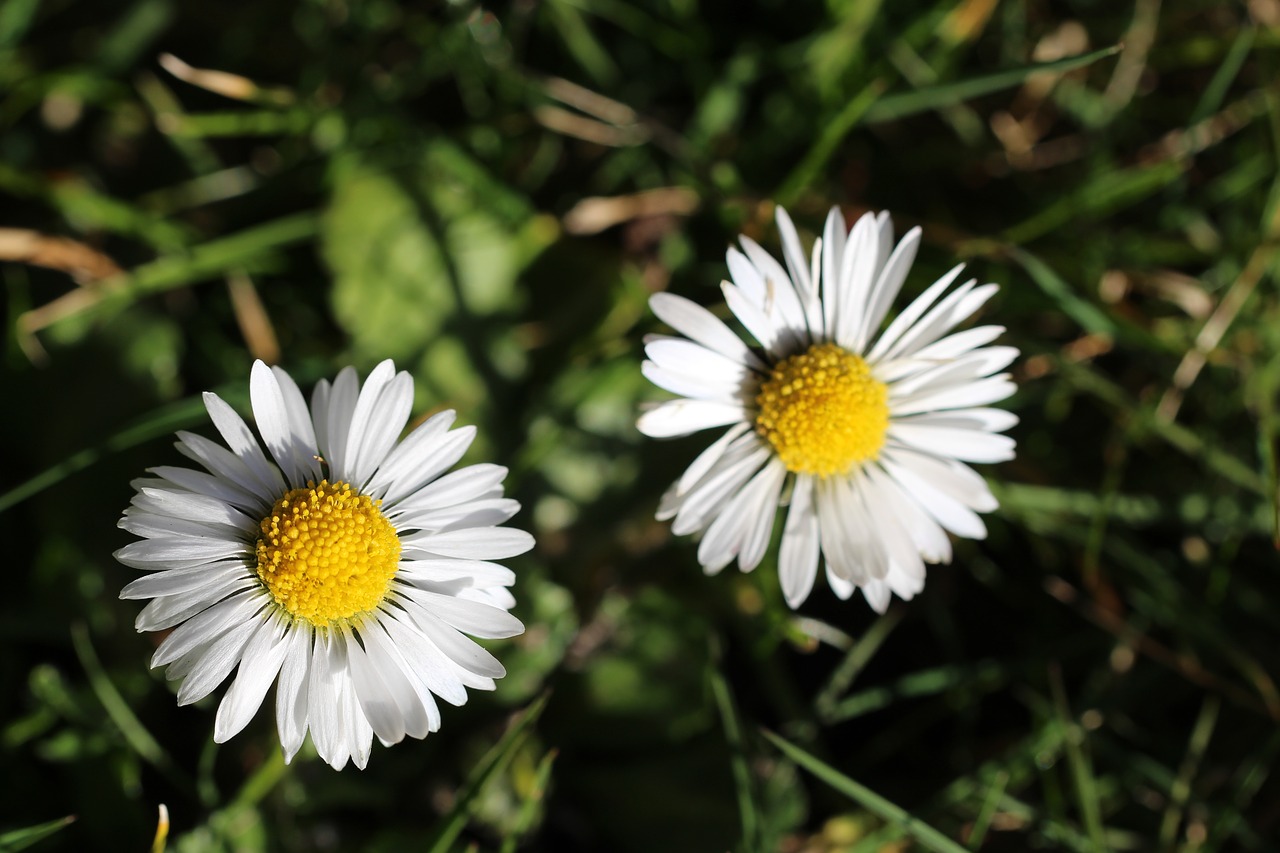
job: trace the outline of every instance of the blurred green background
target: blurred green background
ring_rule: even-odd
[[[478,3],[6,0],[0,7],[0,248],[5,322],[0,510],[6,584],[0,600],[0,848],[149,850],[164,802],[171,850],[800,851],[1280,850],[1280,727],[1276,445],[1280,310],[1275,277],[1280,236],[1280,1],[700,2],[696,0],[524,0]],[[417,379],[416,414],[452,406],[480,431],[470,459],[501,462],[539,548],[514,563],[524,637],[493,645],[510,672],[497,691],[446,711],[439,734],[374,752],[368,771],[332,772],[308,751],[284,768],[269,708],[227,745],[212,743],[213,699],[184,709],[147,662],[157,638],[133,632],[138,605],[115,597],[133,574],[109,556],[130,539],[114,525],[146,466],[182,463],[169,438],[177,427],[210,433],[198,393],[212,388],[243,410],[254,357],[285,365],[305,388],[343,366],[392,358]],[[716,307],[725,246],[743,231],[777,251],[772,204],[784,202],[809,241],[830,207],[893,210],[899,232],[922,224],[925,244],[906,291],[917,293],[958,258],[1003,290],[983,312],[1018,348],[1018,461],[986,470],[1002,503],[985,542],[959,542],[953,566],[932,568],[924,594],[881,617],[822,588],[795,614],[781,602],[774,565],[705,579],[691,544],[652,519],[659,495],[707,440],[642,441],[632,425],[641,402],[663,398],[638,372],[649,294],[664,288]]]

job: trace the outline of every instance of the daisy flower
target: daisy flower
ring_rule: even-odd
[[[951,289],[963,266],[957,266],[923,292],[882,329],[917,252],[921,230],[912,228],[895,247],[889,215],[867,213],[848,231],[840,210],[833,208],[807,262],[789,215],[780,206],[776,213],[786,267],[748,237],[726,255],[732,281],[721,285],[728,308],[760,346],[752,347],[709,311],[680,296],[659,292],[649,300],[654,313],[684,337],[657,335],[646,338],[644,374],[655,384],[684,398],[659,404],[641,416],[637,427],[649,437],[664,438],[728,426],[727,430],[700,454],[662,499],[657,518],[672,519],[676,535],[701,534],[697,558],[710,575],[736,559],[743,572],[754,569],[767,551],[779,506],[788,504],[777,565],[785,598],[793,609],[809,597],[821,561],[830,587],[842,599],[859,589],[873,608],[883,613],[893,593],[907,600],[923,588],[926,564],[951,561],[948,533],[979,539],[987,534],[979,514],[997,507],[984,481],[965,462],[996,462],[1013,458],[1014,440],[998,434],[1018,422],[1013,414],[986,406],[1010,396],[1016,388],[1003,370],[1018,354],[1013,347],[987,347],[1004,329],[989,325],[951,333],[996,293],[997,285],[970,281]]]
[[[501,497],[506,468],[482,463],[447,473],[475,438],[475,427],[452,429],[454,411],[436,413],[399,442],[413,403],[413,379],[384,360],[360,387],[352,367],[315,387],[309,407],[288,373],[257,361],[253,366],[250,385],[253,413],[272,463],[242,419],[218,396],[206,392],[203,401],[226,446],[197,435],[179,431],[177,449],[205,470],[166,466],[133,483],[136,493],[118,526],[142,538],[115,553],[121,563],[148,573],[124,587],[121,599],[151,599],[136,620],[138,631],[174,630],[157,647],[151,666],[167,666],[167,679],[179,681],[178,704],[187,705],[205,697],[237,670],[216,711],[215,740],[222,743],[246,726],[275,682],[277,726],[286,762],[298,752],[308,732],[320,757],[334,768],[367,766],[374,734],[386,746],[439,729],[437,697],[457,706],[467,701],[466,688],[492,690],[505,668],[469,637],[508,638],[524,630],[511,614],[513,572],[491,560],[520,555],[534,544],[529,533],[499,526],[519,510],[518,502]]]

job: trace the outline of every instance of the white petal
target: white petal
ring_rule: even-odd
[[[350,754],[351,762],[362,771],[367,765],[372,749],[373,732],[359,705],[353,684],[351,682],[349,675],[339,683],[344,723],[344,748]]]
[[[268,507],[283,490],[264,488],[259,479],[244,460],[225,448],[210,440],[190,432],[179,430],[176,434],[179,440],[175,445],[182,454],[198,462],[217,477],[229,481],[241,489],[257,496],[261,499],[268,495],[274,496],[265,502]]]
[[[143,487],[131,503],[142,510],[159,515],[224,526],[239,531],[249,531],[255,529],[259,520],[215,498],[183,491],[168,489],[155,489]]]
[[[928,412],[895,419],[895,423],[917,424],[992,432],[1003,432],[1020,422],[1018,416],[1003,409],[985,408],[957,409],[934,412]]]
[[[313,645],[307,685],[309,726],[313,743],[321,759],[339,770],[349,755],[349,750],[342,748],[346,739],[338,683],[339,679],[346,677],[345,644],[334,641],[330,632],[317,632]]]
[[[794,609],[800,605],[810,594],[816,577],[821,547],[818,517],[813,505],[813,478],[808,475],[798,475],[795,481],[781,544],[779,560],[780,581],[787,604]]]
[[[886,354],[898,341],[903,334],[910,330],[941,295],[955,280],[963,269],[963,263],[955,267],[935,282],[913,301],[891,322],[889,326],[878,339],[866,357],[867,362],[874,364],[885,358]]]
[[[339,466],[335,464],[333,468],[335,475],[358,486],[362,485],[372,472],[371,468],[366,471],[366,464],[361,454],[366,435],[374,424],[378,403],[384,390],[396,376],[393,362],[388,359],[379,363],[368,376],[358,395],[347,431],[345,451],[340,458],[343,464]],[[397,435],[403,425],[403,420],[396,430]]]
[[[414,668],[386,632],[384,624],[379,620],[373,624],[362,628],[361,633],[367,657],[381,678],[384,685],[392,694],[404,717],[406,733],[411,737],[422,738],[439,727],[440,721],[439,711],[430,691],[414,673]]]
[[[759,493],[756,499],[748,509],[750,516],[754,520],[743,543],[739,557],[739,568],[745,572],[753,570],[762,560],[772,535],[775,517],[779,502],[780,492],[787,473],[785,466],[780,460],[775,459],[757,475],[757,479],[763,481],[758,487]]]
[[[416,578],[435,583],[463,580],[474,586],[509,586],[515,583],[515,573],[510,569],[497,563],[484,561],[445,558],[441,559],[415,560],[402,561],[396,577],[408,580]]]
[[[944,299],[902,336],[885,354],[886,359],[911,356],[923,348],[933,343],[959,323],[967,319],[998,291],[998,286],[991,283],[973,288],[970,280]]]
[[[256,515],[268,505],[257,493],[239,486],[232,481],[207,473],[186,468],[169,466],[158,466],[147,470],[159,477],[188,491],[212,498],[252,512]]]
[[[782,241],[784,258],[790,278],[797,285],[797,289],[806,294],[813,292],[813,284],[796,229],[788,213],[782,206],[778,205],[775,210],[775,219]]]
[[[637,429],[644,434],[654,438],[665,438],[687,435],[700,430],[748,420],[746,409],[742,405],[710,401],[681,399],[665,402],[642,414],[637,423]]]
[[[742,375],[732,380],[697,372],[691,365],[690,370],[676,370],[662,367],[648,360],[641,363],[641,372],[650,382],[667,391],[687,398],[717,401],[741,405],[747,397],[750,387],[754,384],[753,375],[743,369]]]
[[[425,609],[416,623],[430,641],[455,663],[473,673],[489,678],[501,678],[506,674],[506,670],[496,658],[458,630],[432,614]]]
[[[763,370],[765,365],[738,336],[708,310],[683,297],[667,293],[658,293],[650,297],[650,306],[656,316],[689,339],[733,361],[754,369]]]
[[[824,316],[824,326],[828,337],[833,337],[836,329],[842,295],[840,291],[839,280],[847,234],[846,223],[839,208],[833,206],[829,212],[824,228],[822,239],[822,251],[821,294]]]
[[[726,453],[709,474],[690,491],[682,503],[674,518],[672,529],[676,535],[685,535],[702,529],[709,520],[770,457],[770,450],[759,442],[753,434],[747,434],[752,439]]]
[[[214,740],[219,743],[224,742],[242,730],[254,716],[279,672],[289,646],[287,640],[288,622],[277,615],[266,618],[257,629],[245,648],[236,677],[219,705],[215,720]]]
[[[448,624],[475,637],[494,639],[516,636],[524,631],[524,625],[515,617],[497,608],[454,597],[408,587],[403,590],[405,596]]]
[[[361,442],[353,455],[352,476],[358,483],[366,483],[384,460],[404,429],[412,409],[414,390],[413,381],[408,373],[402,372],[394,377],[382,390],[373,405]],[[354,431],[349,441],[354,441]]]
[[[378,670],[367,658],[364,649],[351,635],[349,627],[344,629],[351,683],[362,713],[379,739],[388,745],[400,742],[406,734],[406,725],[404,713],[396,700],[396,695],[387,687]]]
[[[408,502],[402,502],[386,511],[388,518],[395,519],[402,513],[418,511],[417,507],[434,509],[454,506],[480,498],[500,486],[509,470],[502,466],[486,463],[481,463],[462,468],[434,480],[413,494],[413,508],[408,508]]]
[[[339,372],[331,388],[325,387],[324,426],[320,422],[320,410],[313,399],[313,417],[321,454],[328,465],[329,480],[344,480],[347,472],[347,451],[352,419],[359,394],[358,378],[354,368],[349,366]],[[318,385],[315,393],[320,394],[322,386]]]
[[[193,703],[204,698],[226,679],[239,662],[246,645],[263,620],[259,617],[232,624],[216,640],[194,653],[192,660],[176,662],[169,670],[172,676],[174,667],[189,668],[189,673],[184,679],[177,696],[177,704],[181,706]]]
[[[857,588],[855,584],[841,577],[834,572],[829,560],[825,569],[825,575],[829,586],[835,595],[842,600],[848,600]]]
[[[910,494],[877,464],[866,466],[865,472],[876,501],[884,504],[886,511],[898,519],[902,527],[910,537],[914,546],[923,559],[932,563],[949,563],[951,559],[951,543],[945,531]]]
[[[819,519],[822,547],[829,572],[858,586],[865,584],[872,577],[870,569],[877,564],[870,549],[871,544],[853,492],[842,477],[830,477],[818,482],[815,498]]]
[[[479,528],[491,528],[503,524],[519,512],[520,504],[513,499],[489,498],[452,506],[420,510],[406,513],[396,519],[396,527],[402,531],[414,528],[427,531],[440,532]]]
[[[874,214],[868,213],[860,217],[852,231],[842,259],[839,284],[840,298],[836,327],[833,333],[833,339],[847,349],[856,351],[861,329],[865,321],[867,299],[875,278],[880,268],[878,228]]]
[[[248,525],[241,527],[233,527],[226,524],[192,520],[159,514],[133,506],[126,510],[124,515],[118,523],[118,527],[136,535],[147,538],[178,538],[187,537],[195,539],[224,539],[230,542],[241,543],[244,535],[250,531]]]
[[[773,354],[786,342],[779,337],[787,330],[776,318],[765,313],[757,303],[737,286],[728,282],[722,282],[721,289],[727,305],[735,316],[762,347]]]
[[[889,257],[877,278],[868,299],[868,305],[856,344],[855,352],[865,352],[867,345],[879,329],[905,281],[916,256],[922,231],[918,226],[907,232]]]
[[[463,427],[452,432],[447,431],[457,418],[453,410],[445,410],[429,418],[407,436],[385,459],[369,486],[369,494],[383,494],[384,503],[389,506],[420,489],[454,464],[464,455],[475,435],[475,427]]]
[[[752,531],[762,523],[766,514],[770,523],[774,517],[781,480],[776,470],[782,465],[776,458],[761,470],[735,493],[711,523],[699,546],[697,554],[699,562],[709,574],[717,572],[739,555]],[[742,567],[744,571],[756,567],[753,563]]]
[[[308,623],[300,620],[294,622],[286,637],[286,650],[277,685],[276,714],[278,731],[286,763],[290,761],[302,746],[309,726],[309,681],[310,665],[313,655],[312,647],[313,633]]]
[[[261,360],[256,360],[251,373],[250,392],[255,421],[266,445],[290,484],[300,486],[318,473],[318,466],[314,459],[317,452],[313,429],[309,417],[305,416],[300,419],[292,408],[301,402],[300,393],[290,378],[289,385],[282,387],[277,373],[266,366]],[[286,401],[286,391],[292,399]]]
[[[750,428],[749,424],[743,422],[734,425],[695,458],[676,484],[674,498],[678,499],[682,497],[701,479],[724,454],[729,446]],[[670,510],[670,515],[674,515],[679,505]],[[665,520],[663,512],[658,513],[659,520]]]
[[[777,330],[775,338],[778,346],[788,349],[796,349],[807,345],[809,341],[806,316],[792,279],[774,257],[745,235],[740,237],[740,242],[763,285],[762,297],[757,303],[758,308]],[[736,254],[731,248],[730,257]]]
[[[287,489],[278,469],[268,461],[257,441],[241,417],[219,397],[211,392],[205,392],[203,396],[205,406],[215,426],[233,453],[245,464],[264,494],[282,493]]]
[[[889,438],[898,443],[932,454],[971,462],[992,463],[1014,459],[1015,441],[1009,437],[991,433],[919,424],[893,423],[889,431]]]
[[[957,535],[974,539],[985,539],[986,528],[979,516],[954,497],[931,483],[915,471],[911,465],[899,464],[887,453],[882,455],[881,462],[885,469],[911,496],[931,516],[946,529]]]
[[[482,560],[501,559],[520,555],[530,550],[535,544],[532,536],[525,531],[502,527],[457,530],[439,533],[415,533],[402,537],[402,542],[409,549],[428,552],[434,556]]]
[[[894,417],[955,408],[969,408],[981,406],[1007,398],[1017,391],[1017,387],[1005,373],[973,382],[928,391],[894,403],[891,410]]]
[[[317,456],[323,457],[328,453],[329,445],[327,429],[330,409],[331,385],[327,379],[320,379],[313,389],[310,404],[310,413],[317,451]],[[317,460],[318,466],[321,460]]]
[[[241,562],[224,562],[202,565],[190,568],[155,572],[135,580],[125,586],[118,595],[122,599],[146,599],[192,592],[209,585],[219,585],[231,578],[250,577],[250,570]]]
[[[150,663],[153,668],[167,665],[197,648],[214,640],[235,625],[250,621],[259,606],[259,597],[250,592],[243,592],[216,604],[178,627],[159,645]]]
[[[193,616],[234,593],[259,587],[261,582],[247,571],[242,574],[234,573],[219,580],[207,582],[197,589],[188,593],[162,596],[151,601],[139,614],[135,621],[135,629],[140,632],[166,630],[186,621]]]
[[[994,325],[986,325],[963,330],[939,339],[916,352],[911,358],[924,362],[935,360],[940,362],[956,358],[994,340],[1005,331],[1005,327]]]
[[[146,570],[161,570],[182,569],[215,561],[246,557],[250,548],[243,542],[218,539],[205,540],[183,537],[179,538],[153,538],[130,543],[113,554],[117,560],[129,566]]]
[[[651,334],[645,336],[645,354],[653,361],[660,366],[676,372],[704,374],[730,382],[741,381],[752,373],[753,369],[740,361],[695,342],[677,337]]]
[[[868,603],[878,614],[885,614],[891,599],[891,592],[887,583],[882,580],[874,580],[861,587],[862,592]]]
[[[447,657],[416,627],[414,617],[422,612],[422,607],[404,599],[405,610],[389,610],[380,623],[387,631],[393,645],[401,651],[411,667],[405,671],[423,683],[431,692],[453,705],[463,705],[467,697],[465,688],[458,674],[449,665]]]

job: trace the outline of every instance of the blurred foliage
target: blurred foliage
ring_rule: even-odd
[[[0,182],[5,325],[0,522],[12,585],[0,601],[1,848],[146,850],[168,805],[168,850],[471,849],[560,851],[1273,850],[1280,833],[1280,690],[1277,465],[1280,311],[1275,284],[1280,231],[1280,2],[1207,0],[708,3],[691,0],[522,0],[494,5],[336,0],[211,4],[153,0],[6,0],[0,7]],[[178,709],[169,684],[145,665],[156,638],[133,633],[136,604],[115,599],[132,574],[109,556],[129,538],[113,526],[144,468],[179,461],[168,437],[176,427],[208,431],[197,395],[211,388],[243,408],[252,358],[282,362],[304,383],[390,356],[416,377],[418,414],[449,406],[480,429],[473,457],[503,463],[540,547],[515,565],[523,637],[493,645],[510,672],[497,691],[446,710],[441,733],[374,754],[368,771],[335,774],[306,753],[285,768],[267,712],[225,746],[211,742],[213,700]],[[691,546],[651,519],[658,497],[703,441],[643,442],[631,426],[640,403],[659,397],[638,374],[648,293],[666,288],[715,306],[725,246],[740,230],[776,248],[772,201],[784,200],[809,240],[829,207],[893,210],[899,230],[922,224],[926,243],[907,289],[915,293],[960,258],[1003,291],[983,315],[1019,347],[1018,460],[988,472],[1002,504],[985,542],[959,542],[954,566],[933,568],[924,595],[884,616],[820,591],[796,615],[785,610],[771,564],[750,576],[702,577]]]

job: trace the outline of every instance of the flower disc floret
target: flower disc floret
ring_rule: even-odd
[[[258,574],[275,601],[293,616],[319,626],[347,620],[376,608],[385,596],[398,567],[401,547],[396,531],[380,509],[380,502],[356,491],[349,483],[321,481],[287,492],[261,521],[256,549]]]
[[[876,458],[884,443],[889,422],[887,385],[875,379],[864,359],[833,343],[821,343],[777,363],[755,397],[759,412],[755,421],[756,431],[768,441],[789,471],[823,477],[847,473],[855,464]]]

